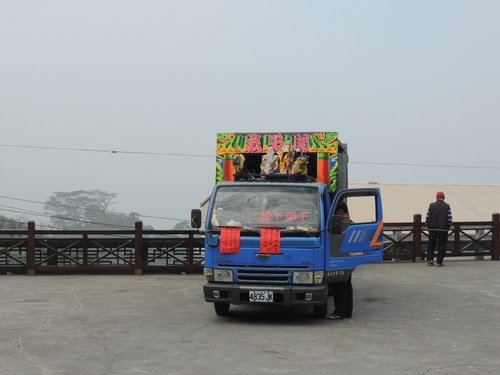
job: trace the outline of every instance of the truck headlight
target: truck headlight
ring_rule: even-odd
[[[299,271],[293,273],[293,283],[296,284],[313,284],[313,272],[311,271]]]
[[[211,268],[204,268],[204,276],[205,276],[207,281],[209,282],[213,282],[214,280],[213,273],[213,269]]]
[[[213,271],[214,281],[217,282],[232,282],[233,280],[233,273],[231,270],[221,269],[214,269]]]

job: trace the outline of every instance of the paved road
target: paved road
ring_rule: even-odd
[[[239,306],[232,309],[229,317],[216,317],[211,304],[203,302],[201,287],[204,278],[200,275],[148,275],[140,276],[112,275],[38,276],[0,276],[0,374],[310,374],[498,374],[500,367],[500,262],[486,261],[450,261],[445,268],[429,267],[421,263],[390,263],[365,265],[357,269],[352,277],[355,290],[354,319],[342,321],[314,320],[309,308],[284,308],[272,309],[267,306]]]

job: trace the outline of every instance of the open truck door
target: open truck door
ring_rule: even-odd
[[[381,196],[379,188],[343,189],[336,194],[328,217],[327,228],[327,243],[330,251],[325,252],[325,278],[327,283],[343,282],[347,280],[356,266],[365,263],[383,261],[383,220]],[[349,218],[354,221],[346,226],[347,221],[336,213],[340,202],[346,202],[349,214]]]

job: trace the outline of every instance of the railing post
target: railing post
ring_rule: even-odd
[[[494,213],[492,216],[492,251],[491,260],[500,260],[500,213]]]
[[[83,254],[82,255],[82,262],[83,266],[87,266],[88,264],[88,243],[89,245],[88,238],[88,234],[84,233],[82,239],[82,250]]]
[[[188,259],[187,258],[189,267],[193,266],[194,260],[194,236],[191,232],[189,235],[188,246],[188,255],[187,253]]]
[[[26,257],[27,269],[27,276],[35,276],[35,222],[30,220],[28,221],[27,242],[27,253]]]
[[[484,230],[477,230],[475,231],[475,235],[474,237],[480,241],[479,239],[484,236]],[[481,249],[480,242],[478,242],[478,243],[474,245],[474,250],[476,253]],[[475,260],[484,260],[484,256],[482,255],[477,255],[473,258],[475,258]]]
[[[134,240],[135,248],[135,275],[142,275],[143,271],[143,264],[142,249],[143,225],[142,221],[139,221],[135,222],[135,242]]]
[[[456,224],[453,225],[454,229],[454,234],[453,253],[454,255],[458,255],[460,252],[460,235],[461,229],[460,225]]]
[[[421,258],[422,248],[421,236],[422,226],[421,215],[416,213],[413,217],[413,262],[415,262],[417,258]]]

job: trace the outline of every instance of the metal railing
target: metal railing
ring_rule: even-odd
[[[27,230],[0,230],[0,273],[24,273],[30,275],[41,273],[134,273],[139,275],[146,272],[157,273],[202,273],[204,262],[204,238],[197,231],[187,230],[143,230],[142,222],[136,222],[134,230],[36,230],[34,221],[29,221]],[[500,260],[500,213],[492,214],[492,221],[454,223],[448,234],[449,238],[447,252],[447,257],[467,257],[480,258],[489,257],[493,260]],[[414,261],[424,258],[427,244],[428,233],[421,219],[421,215],[417,214],[412,222],[384,223],[383,235],[384,239],[384,260],[407,260]]]

